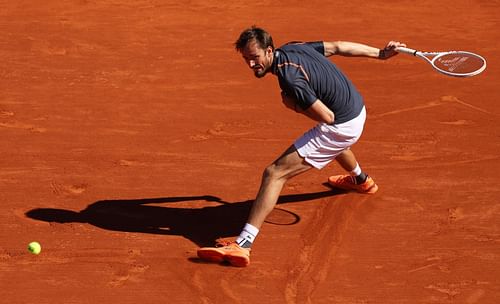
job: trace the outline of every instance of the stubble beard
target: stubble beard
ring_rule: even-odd
[[[262,67],[262,69],[255,69],[254,72],[255,77],[259,78],[263,78],[267,73],[269,69],[267,68]]]

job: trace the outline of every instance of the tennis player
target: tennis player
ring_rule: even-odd
[[[395,47],[407,46],[399,42],[391,41],[382,49],[351,42],[319,42],[289,43],[275,50],[271,35],[263,29],[254,26],[243,31],[235,44],[236,50],[241,53],[248,66],[252,69],[256,77],[260,78],[272,72],[277,78],[281,89],[282,101],[287,108],[304,115],[317,122],[316,126],[303,135],[269,166],[264,171],[260,188],[251,209],[248,220],[236,241],[228,242],[219,241],[216,247],[206,247],[198,249],[198,255],[201,259],[214,262],[227,261],[234,266],[244,267],[249,264],[250,248],[266,218],[274,208],[284,185],[290,178],[314,168],[322,169],[335,159],[349,174],[330,176],[327,181],[334,187],[369,194],[377,193],[378,187],[374,180],[361,169],[350,147],[357,142],[362,133],[366,117],[366,111],[362,97],[350,80],[346,77],[338,67],[326,58],[333,55],[368,57],[382,59],[387,59],[397,54]]]

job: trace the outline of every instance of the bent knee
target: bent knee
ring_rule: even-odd
[[[264,169],[263,176],[265,178],[276,178],[278,175],[278,171],[275,164],[272,164],[268,166]]]
[[[263,173],[263,177],[266,179],[270,179],[274,180],[285,179],[288,174],[287,170],[280,166],[275,164],[272,164],[265,168],[265,169]]]

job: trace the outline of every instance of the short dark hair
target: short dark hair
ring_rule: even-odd
[[[259,47],[266,50],[270,46],[274,51],[274,46],[272,38],[270,34],[265,30],[254,25],[254,26],[248,28],[241,33],[238,39],[234,44],[237,51],[241,53],[243,49],[247,46],[248,43],[254,40],[258,43]]]

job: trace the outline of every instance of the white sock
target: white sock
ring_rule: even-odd
[[[248,223],[247,222],[243,229],[238,238],[236,239],[236,243],[240,246],[244,248],[250,248],[255,239],[259,232],[259,229],[252,225]]]
[[[358,163],[356,163],[356,167],[350,172],[350,175],[355,176],[359,176],[362,172],[362,171]]]

